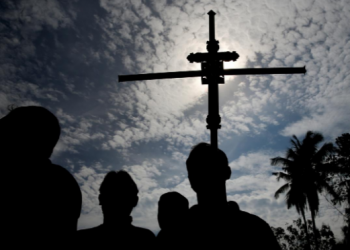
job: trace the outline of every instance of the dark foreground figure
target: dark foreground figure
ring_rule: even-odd
[[[1,188],[3,192],[3,201],[1,207],[3,213],[1,242],[2,246],[14,249],[51,249],[63,247],[68,248],[77,229],[77,222],[80,215],[82,199],[80,188],[73,176],[65,169],[60,166],[51,163],[49,159],[60,136],[60,127],[57,118],[46,109],[41,107],[31,106],[27,107],[20,107],[10,111],[8,115],[0,119],[0,140],[1,168],[2,173]]]
[[[155,236],[150,230],[138,227],[132,225],[132,218],[130,215],[133,208],[138,204],[138,190],[135,183],[127,172],[123,171],[110,171],[105,177],[100,187],[99,201],[102,208],[104,219],[103,224],[94,228],[77,231],[77,245],[79,249],[149,249],[154,248],[155,240]]]
[[[227,202],[226,191],[226,181],[231,177],[231,170],[229,166],[227,157],[223,151],[212,149],[210,145],[206,143],[201,143],[193,148],[186,162],[189,180],[192,188],[197,193],[198,204],[191,207],[190,212],[188,244],[185,248],[194,249],[228,249],[263,249],[276,250],[280,248],[274,235],[269,225],[259,217],[240,210],[238,204],[234,202]]]
[[[157,236],[157,249],[179,249],[183,248],[187,243],[187,228],[186,223],[188,222],[189,204],[188,200],[178,192],[169,192],[162,195],[159,200],[158,205],[158,222],[161,229]]]

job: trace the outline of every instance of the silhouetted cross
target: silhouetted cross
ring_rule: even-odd
[[[218,148],[217,130],[221,128],[221,118],[219,114],[219,99],[218,84],[224,84],[224,75],[245,75],[268,74],[305,74],[306,72],[305,66],[303,67],[289,68],[252,68],[230,69],[223,69],[223,62],[236,61],[239,56],[235,51],[231,52],[218,52],[219,48],[219,43],[215,38],[215,14],[212,10],[208,13],[209,17],[209,40],[207,43],[207,49],[208,53],[191,53],[187,58],[191,63],[196,62],[201,63],[201,71],[191,71],[173,72],[130,75],[119,75],[119,82],[131,81],[148,80],[163,79],[176,78],[197,77],[201,76],[202,84],[208,84],[208,104],[207,129],[210,129],[211,133],[211,145],[216,148]]]

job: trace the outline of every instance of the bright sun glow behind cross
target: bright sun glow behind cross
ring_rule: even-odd
[[[246,66],[247,60],[247,53],[244,48],[242,48],[239,44],[233,43],[229,43],[224,41],[220,41],[220,47],[219,52],[231,51],[229,52],[235,51],[239,54],[239,58],[234,62],[224,62],[224,67],[225,69],[238,68],[243,68]]]
[[[224,62],[224,69],[244,68],[246,67],[247,59],[247,51],[243,47],[236,43],[231,43],[219,40],[219,43],[220,47],[219,52],[224,52],[228,51],[233,52],[231,51],[235,51],[241,56],[235,62],[231,61],[232,62]],[[195,85],[194,92],[195,90],[195,95],[199,98],[204,94],[208,92],[208,86],[206,85],[202,85],[201,82],[200,78],[198,76],[198,79],[193,78],[193,84]],[[195,53],[199,52],[204,53],[208,51],[203,50],[203,43],[202,41],[200,42],[195,42],[190,48],[194,51],[191,53]],[[230,76],[226,75],[225,77],[226,83],[228,80],[232,80],[235,76]],[[191,70],[200,70],[200,63],[193,63],[199,65],[194,69]],[[220,84],[218,88],[221,88],[225,86]]]

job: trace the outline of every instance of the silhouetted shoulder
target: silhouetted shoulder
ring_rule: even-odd
[[[156,238],[153,232],[147,229],[138,227],[131,225],[130,240],[132,243],[125,244],[130,248],[133,249],[140,249],[142,248],[147,249],[151,249],[155,247],[155,242]]]
[[[78,238],[83,237],[96,236],[96,233],[98,236],[98,234],[103,232],[104,231],[103,229],[103,225],[102,225],[95,227],[86,229],[82,229],[78,231],[77,232],[77,236]]]
[[[61,166],[52,163],[50,167],[51,171],[52,177],[51,181],[54,181],[55,188],[60,189],[56,191],[61,193],[62,197],[60,197],[66,201],[67,206],[70,206],[69,210],[72,216],[78,219],[80,216],[82,200],[82,194],[79,185],[73,175],[66,169]]]
[[[253,224],[260,225],[262,227],[269,227],[268,223],[259,217],[253,214],[251,214],[247,212],[243,211],[239,211],[239,216],[243,219],[250,222],[251,223],[255,223]]]
[[[53,164],[51,164],[50,169],[51,167],[51,171],[56,173],[60,178],[65,178],[66,181],[68,181],[67,185],[74,185],[75,187],[75,183],[79,188],[79,186],[77,182],[73,176],[68,170],[63,167],[59,165]],[[57,178],[57,176],[53,176],[53,178]]]
[[[53,171],[57,171],[60,174],[67,176],[72,176],[70,172],[68,170],[61,166],[56,164],[52,164],[51,162],[51,169],[52,167]]]
[[[132,224],[132,230],[140,236],[145,238],[154,239],[155,237],[154,233],[148,229],[143,228],[134,226]]]
[[[122,228],[115,227],[114,229],[108,228],[102,224],[102,225],[92,228],[80,230],[77,232],[76,239],[76,246],[80,249],[93,249],[122,248],[122,249],[126,248],[130,249],[145,248],[145,249],[153,247],[155,243],[155,236],[152,231],[143,228],[137,227],[131,225],[127,227],[120,227]]]
[[[138,227],[131,225],[130,227],[123,230],[125,232],[130,232],[129,235],[131,232],[133,237],[136,236],[140,237],[144,239],[154,239],[155,237],[154,233],[153,232],[149,230],[144,228]],[[87,229],[82,229],[77,232],[78,235],[81,236],[98,235],[101,233],[105,233],[105,231],[111,231],[107,229],[106,229],[104,225],[103,224],[96,227],[91,228]]]
[[[74,177],[68,170],[61,166],[55,164],[51,164],[50,169],[50,171],[56,175],[51,177],[54,179],[60,179],[62,183],[61,182],[62,186],[68,186],[71,188],[75,188],[76,190],[80,189],[79,185]],[[79,193],[81,194],[80,190]]]
[[[190,213],[194,213],[198,212],[200,208],[199,207],[198,205],[192,205],[194,206],[190,207]]]
[[[210,220],[207,215],[198,205],[193,205],[190,210],[190,217],[192,226],[191,235],[194,235],[195,239],[194,245],[203,247],[207,244],[213,244],[222,247],[226,244],[226,239],[232,239],[235,249],[243,249],[248,250],[259,249],[280,250],[280,247],[268,223],[259,217],[244,211],[241,211],[229,206],[228,209],[224,210],[220,213],[212,215]],[[215,226],[215,231],[211,228]]]
[[[95,249],[99,248],[102,249],[107,247],[110,242],[106,241],[108,242],[102,240],[104,235],[108,240],[109,236],[103,226],[104,225],[100,225],[92,228],[84,229],[77,231],[75,238],[75,249]]]
[[[268,223],[259,217],[253,214],[243,211],[239,211],[239,215],[237,217],[243,231],[250,232],[249,235],[251,235],[255,242],[251,242],[252,245],[258,247],[260,246],[262,250],[263,249],[279,250],[281,249],[273,232],[271,228]]]
[[[96,232],[103,231],[103,225],[101,225],[91,228],[84,229],[80,229],[77,233],[82,234],[86,234],[92,232],[92,233]]]

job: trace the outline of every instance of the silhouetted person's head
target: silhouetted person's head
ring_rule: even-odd
[[[126,217],[130,215],[133,208],[137,205],[138,201],[138,189],[136,184],[128,173],[122,170],[117,172],[113,171],[109,172],[105,177],[100,187],[100,191],[99,200],[104,216],[115,217]]]
[[[184,226],[183,223],[186,219],[189,208],[189,204],[188,200],[184,196],[177,192],[169,192],[162,195],[159,200],[158,205],[158,222],[161,229],[178,229],[179,226]]]
[[[225,153],[221,149],[214,150],[210,144],[202,142],[193,147],[187,160],[186,163],[188,173],[188,177],[192,188],[196,193],[205,193],[214,189],[219,185],[225,184],[225,181],[229,179],[231,175],[231,170],[228,164],[228,159]]]
[[[19,107],[12,110],[4,117],[0,119],[0,131],[2,139],[0,143],[2,153],[14,155],[24,155],[33,158],[49,158],[51,155],[60,135],[60,127],[58,118],[45,108],[37,106],[28,106],[26,107]]]

